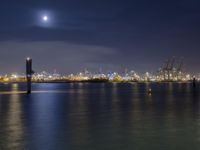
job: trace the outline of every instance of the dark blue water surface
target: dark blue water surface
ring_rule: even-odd
[[[149,84],[129,83],[118,84],[106,83],[63,83],[61,84],[53,83],[47,84],[33,84],[33,92],[30,96],[25,94],[26,84],[0,84],[0,150],[190,150],[200,150],[200,110],[199,85],[194,89],[191,83],[153,83]],[[148,88],[152,88],[152,94],[148,94]]]

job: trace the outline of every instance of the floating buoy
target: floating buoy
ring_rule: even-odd
[[[152,95],[150,94],[152,94],[152,89],[150,87],[148,90],[148,94]]]

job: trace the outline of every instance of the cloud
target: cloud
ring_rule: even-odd
[[[1,69],[0,73],[11,72],[24,72],[24,61],[27,56],[32,57],[34,62],[34,70],[39,71],[45,70],[50,71],[57,69],[59,72],[66,73],[76,72],[84,69],[85,68],[97,66],[104,65],[103,67],[110,66],[109,62],[111,58],[115,57],[117,51],[111,48],[104,47],[91,45],[80,45],[63,42],[57,41],[49,42],[41,42],[7,41],[2,41],[0,44],[0,67]]]

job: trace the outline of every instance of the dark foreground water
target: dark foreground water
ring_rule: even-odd
[[[138,84],[131,84],[81,83],[74,84],[33,84],[33,94],[26,96],[25,91],[25,84],[0,84],[0,150],[190,150],[200,150],[200,101],[199,94],[200,90],[199,85],[194,91],[192,84],[186,83]],[[147,92],[149,88],[152,88],[152,95]]]

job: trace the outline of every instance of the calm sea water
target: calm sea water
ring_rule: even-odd
[[[200,99],[199,95],[200,89],[198,84],[195,90],[190,83],[173,83],[151,84],[119,84],[97,83],[70,83],[68,84],[33,84],[33,92],[30,96],[25,94],[26,84],[0,84],[0,150],[148,150],[200,150]],[[153,90],[151,95],[147,92],[150,87]]]

